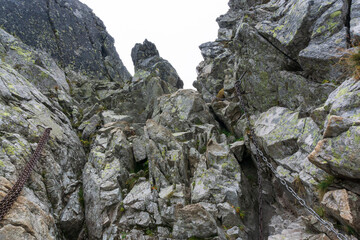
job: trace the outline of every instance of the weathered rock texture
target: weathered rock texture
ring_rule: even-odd
[[[0,26],[6,31],[19,38],[27,45],[44,50],[57,60],[62,67],[77,71],[94,78],[105,78],[122,82],[129,81],[131,77],[115,50],[113,38],[107,33],[104,25],[100,19],[95,16],[90,8],[76,0],[38,0],[20,1],[2,0],[0,11]]]
[[[1,45],[5,51],[1,52],[0,75],[1,94],[0,103],[0,127],[1,131],[0,138],[1,144],[0,159],[1,167],[0,171],[3,178],[2,190],[3,194],[15,181],[24,165],[29,158],[43,130],[39,125],[53,128],[50,139],[45,151],[45,156],[33,174],[30,180],[17,204],[17,211],[10,212],[2,222],[6,227],[2,228],[1,237],[5,239],[57,239],[63,236],[77,236],[81,229],[85,217],[78,196],[78,189],[82,186],[80,177],[86,160],[84,150],[76,133],[72,127],[71,122],[55,96],[56,92],[61,92],[68,97],[69,88],[63,73],[47,53],[37,52],[23,44],[17,39],[0,29],[0,39]],[[13,238],[14,230],[18,236]]]
[[[258,173],[262,178],[262,199],[264,239],[283,239],[334,240],[336,236],[305,210],[264,165],[261,173],[257,167],[254,147],[248,135],[249,130],[233,86],[242,73],[247,72],[240,87],[259,147],[276,170],[276,174],[313,208],[350,239],[360,236],[360,190],[359,133],[360,121],[359,82],[344,73],[340,65],[334,65],[345,51],[338,51],[356,40],[359,26],[358,1],[230,0],[228,12],[217,19],[220,27],[217,41],[200,45],[204,60],[198,67],[199,74],[195,85],[199,91],[182,89],[183,83],[171,64],[161,57],[155,45],[148,40],[135,45],[131,53],[135,68],[134,78],[129,75],[114,50],[112,38],[107,34],[103,25],[86,6],[75,0],[21,1],[3,1],[0,9],[0,133],[0,198],[6,195],[33,151],[43,130],[40,125],[53,128],[43,156],[18,200],[0,224],[0,239],[142,239],[224,239],[251,240],[259,238]]]
[[[279,175],[292,185],[296,192],[315,208],[319,205],[326,191],[346,188],[351,196],[359,197],[357,189],[353,187],[359,180],[357,129],[359,125],[358,114],[358,81],[350,79],[342,65],[337,62],[345,54],[347,46],[356,42],[358,26],[358,1],[344,1],[340,0],[328,1],[274,1],[229,1],[230,11],[216,19],[219,25],[218,40],[200,45],[200,50],[205,60],[198,65],[198,78],[194,85],[211,107],[221,125],[238,138],[244,138],[246,148],[250,150],[245,119],[237,101],[234,85],[241,75],[246,72],[241,84],[243,98],[254,128],[257,141],[265,154],[271,160]],[[302,209],[288,203],[293,199],[283,188],[267,174],[263,173],[265,179],[263,195],[272,212],[266,227],[271,239],[318,239],[324,236],[312,235],[304,229],[308,221],[298,221],[293,225],[285,224],[278,226],[277,221],[295,221],[283,209],[290,209],[300,215],[306,216]],[[348,221],[356,218],[356,213],[350,211],[346,219],[339,205],[330,204],[332,195],[328,195],[327,202],[335,211],[323,204],[317,211],[322,211],[333,219],[333,223],[340,222],[357,231]],[[331,233],[326,232],[329,238],[335,238]],[[245,161],[239,164],[245,167]]]

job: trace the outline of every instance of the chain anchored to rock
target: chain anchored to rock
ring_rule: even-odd
[[[246,73],[245,71],[240,78],[236,81],[235,86],[236,93],[239,99],[240,107],[243,109],[247,123],[249,131],[247,132],[249,139],[250,143],[255,147],[256,153],[255,155],[258,172],[259,189],[258,187],[259,195],[258,199],[259,205],[259,240],[263,240],[263,233],[262,216],[263,218],[262,209],[262,180],[261,175],[262,169],[261,167],[262,161],[271,171],[277,179],[287,190],[293,197],[297,199],[301,206],[302,206],[322,224],[327,230],[332,232],[336,235],[338,239],[343,240],[349,240],[346,236],[340,233],[334,228],[332,224],[326,221],[319,216],[310,206],[306,204],[305,200],[298,195],[290,185],[281,177],[273,166],[261,150],[256,140],[254,130],[251,126],[250,119],[250,115],[247,113],[244,102],[242,98],[241,86],[241,82]]]
[[[43,134],[38,143],[37,147],[35,151],[26,165],[24,169],[21,173],[17,181],[16,182],[5,197],[4,197],[0,203],[0,220],[2,220],[5,215],[10,209],[20,194],[32,171],[37,162],[41,155],[42,150],[45,145],[47,142],[50,135],[51,128],[46,128]]]

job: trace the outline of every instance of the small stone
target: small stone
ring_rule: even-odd
[[[240,230],[239,227],[235,226],[231,228],[226,231],[227,235],[231,236],[235,236],[235,237],[239,235],[240,234]]]

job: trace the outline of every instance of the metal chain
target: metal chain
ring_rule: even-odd
[[[272,172],[282,185],[297,199],[301,206],[302,206],[322,224],[327,230],[332,232],[336,235],[338,239],[343,240],[350,240],[346,236],[340,233],[334,228],[332,224],[325,220],[320,217],[310,206],[306,204],[305,200],[298,195],[291,186],[289,186],[285,179],[281,177],[273,166],[260,149],[253,129],[251,126],[249,114],[246,111],[245,105],[242,98],[241,87],[241,81],[246,73],[245,71],[240,78],[235,84],[235,89],[238,96],[240,105],[244,112],[249,130],[247,133],[249,136],[250,143],[254,144],[256,151],[256,164],[258,168],[258,173],[259,185],[261,184],[261,165],[260,167],[261,162],[259,160],[259,156],[266,165]],[[262,202],[261,194],[261,187],[259,186],[259,231],[260,235],[259,240],[262,240],[263,236],[262,235],[262,209],[260,206]]]
[[[256,155],[256,163],[258,171],[257,177],[258,179],[258,202],[259,220],[259,240],[263,240],[263,210],[262,208],[263,204],[262,183],[262,169],[260,165],[261,164],[258,158],[258,155]]]
[[[10,209],[17,198],[20,194],[34,167],[41,155],[42,150],[45,145],[46,144],[50,134],[51,128],[46,128],[42,136],[39,141],[36,149],[32,156],[21,173],[17,181],[2,200],[0,203],[0,220],[2,220],[5,215]]]

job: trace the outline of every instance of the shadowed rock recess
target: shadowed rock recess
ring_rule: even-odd
[[[360,232],[360,82],[351,77],[348,70],[338,63],[348,47],[360,38],[360,1],[334,0],[323,1],[303,0],[230,0],[228,12],[217,19],[219,26],[217,41],[201,44],[200,49],[204,59],[197,68],[199,77],[193,84],[197,90],[182,89],[183,83],[173,66],[161,57],[154,43],[147,40],[135,45],[131,53],[135,68],[135,75],[131,77],[115,51],[114,41],[100,21],[87,6],[76,0],[30,0],[24,1],[0,0],[0,200],[6,195],[34,150],[43,130],[39,125],[53,128],[42,157],[17,201],[0,224],[0,239],[36,240],[189,239],[221,239],[252,240],[259,239],[258,184],[255,150],[249,140],[244,110],[240,108],[234,85],[241,74],[247,72],[241,84],[244,100],[259,146],[279,174],[317,213],[350,239],[359,239]],[[261,173],[264,239],[318,240],[337,239],[336,235],[324,227],[314,216],[310,215],[264,166]]]

